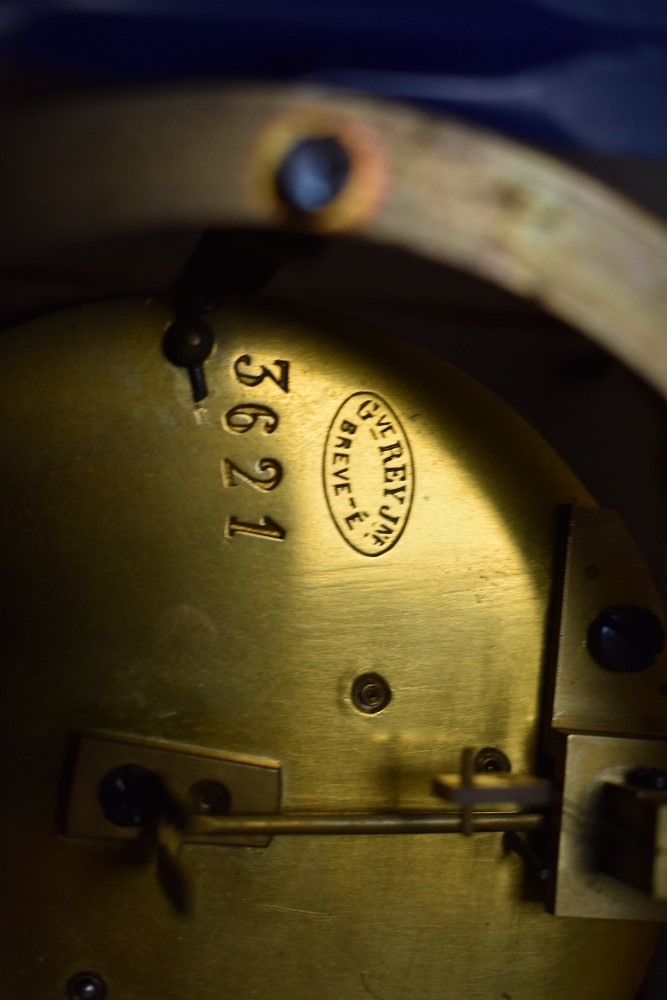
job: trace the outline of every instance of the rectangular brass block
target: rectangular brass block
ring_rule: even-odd
[[[558,837],[558,854],[554,886],[553,910],[556,915],[564,916],[626,920],[667,921],[667,903],[652,897],[635,885],[629,885],[600,868],[600,817],[601,793],[609,782],[622,784],[628,771],[639,766],[664,768],[667,764],[667,741],[573,734],[565,738],[566,753],[561,822]],[[655,827],[660,844],[656,862],[659,873],[656,887],[664,884],[664,810],[658,810]],[[648,840],[641,831],[646,818],[637,815],[634,847],[644,846],[648,857]]]

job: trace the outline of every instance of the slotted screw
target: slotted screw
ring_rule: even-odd
[[[593,621],[588,630],[588,647],[591,654],[599,665],[609,670],[621,672],[639,672],[651,666],[664,647],[665,637],[664,629],[655,615],[645,608],[636,606],[619,606],[606,609]]]
[[[361,675],[355,679],[352,689],[352,700],[356,707],[365,714],[375,714],[383,710],[389,703],[391,699],[391,690],[385,679],[378,674],[368,673]]]
[[[126,764],[115,768],[102,779],[98,791],[98,799],[104,815],[107,820],[117,826],[129,828],[143,826],[156,820],[164,806],[164,794],[160,780],[155,774],[146,768],[135,764]]]

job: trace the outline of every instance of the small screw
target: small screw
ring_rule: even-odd
[[[189,791],[190,804],[193,812],[202,815],[223,815],[229,812],[231,801],[229,790],[223,784],[213,781],[202,781],[192,786]]]
[[[645,608],[634,606],[619,606],[606,609],[593,621],[588,630],[588,647],[591,654],[598,664],[607,669],[620,672],[639,672],[651,666],[664,647],[665,637],[664,629],[656,616]]]
[[[106,987],[103,980],[97,973],[91,972],[81,972],[71,977],[67,984],[65,994],[67,1000],[105,1000],[107,993]]]
[[[350,171],[350,158],[339,140],[333,137],[316,137],[303,140],[297,143],[287,152],[276,174],[276,191],[285,204],[298,213],[313,214],[322,210],[334,200],[346,184]]]
[[[121,827],[139,827],[154,821],[163,809],[164,797],[162,786],[158,777],[148,769],[134,764],[126,764],[113,769],[102,779],[98,791],[98,799],[105,817],[109,822]]]
[[[379,674],[368,673],[358,676],[352,685],[352,699],[356,707],[365,714],[375,714],[383,710],[389,703],[392,697],[390,688],[386,681]]]
[[[667,770],[656,767],[637,767],[626,774],[626,781],[632,786],[644,789],[656,791],[667,791]]]
[[[205,398],[208,394],[203,365],[213,349],[214,335],[207,323],[196,317],[179,319],[172,323],[166,331],[163,340],[163,348],[165,356],[173,364],[187,369],[191,383],[194,401],[198,402]]]
[[[479,773],[488,773],[511,772],[511,765],[509,759],[501,750],[491,747],[485,747],[478,752],[474,761],[474,770]]]

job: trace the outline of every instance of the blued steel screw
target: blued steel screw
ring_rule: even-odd
[[[610,670],[622,672],[638,672],[650,667],[664,647],[665,637],[664,629],[655,615],[643,607],[631,606],[619,606],[606,609],[593,621],[588,630],[588,647],[591,654],[599,665]]]
[[[190,378],[194,400],[198,402],[205,398],[208,394],[203,365],[213,349],[214,336],[210,326],[198,317],[178,319],[168,327],[163,339],[163,349],[166,357],[174,365],[186,368]]]
[[[109,822],[121,827],[139,827],[156,820],[164,805],[164,796],[161,782],[155,774],[146,768],[135,764],[126,764],[113,769],[102,779],[98,791],[98,799],[105,817]]]
[[[667,770],[657,767],[637,767],[626,774],[626,781],[632,786],[644,789],[656,791],[667,791]]]
[[[312,137],[298,142],[287,152],[277,172],[275,182],[278,195],[286,205],[298,213],[311,214],[321,211],[335,199],[347,182],[350,171],[350,159],[342,144],[335,137]]]
[[[106,987],[103,980],[97,973],[91,972],[81,972],[71,977],[67,984],[65,995],[67,1000],[105,1000],[107,993]]]
[[[385,679],[378,674],[371,673],[361,675],[355,679],[352,689],[352,699],[356,707],[361,711],[367,714],[375,714],[383,710],[389,703],[391,699],[391,690]]]

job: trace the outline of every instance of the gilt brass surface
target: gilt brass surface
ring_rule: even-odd
[[[109,1000],[313,999],[536,1000],[630,1000],[654,942],[654,927],[620,921],[558,919],[547,912],[497,832],[466,837],[275,837],[268,850],[184,845],[180,857],[193,886],[189,910],[177,913],[155,879],[154,860],[132,852],[133,845],[70,839],[58,835],[59,791],[70,734],[97,729],[278,762],[282,768],[284,812],[433,810],[432,774],[457,770],[462,746],[499,747],[519,774],[535,769],[540,689],[552,579],[556,508],[565,503],[592,504],[584,489],[534,434],[486,392],[446,366],[355,325],[328,316],[297,314],[277,303],[229,303],[209,317],[217,342],[205,369],[210,396],[195,409],[187,374],[164,359],[160,340],[171,318],[166,302],[147,299],[89,306],[24,326],[5,336],[0,353],[3,571],[0,782],[3,792],[0,980],[12,1000],[60,996],[71,974],[96,969],[108,984]],[[370,671],[385,677],[393,696],[383,712],[362,714],[351,701],[354,679]],[[366,436],[361,480],[344,460],[358,434]],[[333,518],[330,493],[348,499],[349,515]],[[393,521],[412,483],[410,514]]]
[[[560,916],[646,921],[667,921],[667,902],[662,902],[600,870],[596,849],[595,837],[599,836],[599,797],[606,782],[623,781],[628,772],[638,766],[667,767],[667,742],[661,741],[576,734],[566,738],[566,765],[554,903],[554,912]],[[664,849],[664,834],[658,830],[658,846],[661,853]],[[659,868],[664,865],[660,857]]]

